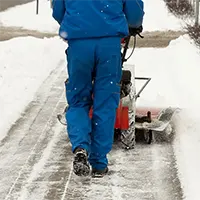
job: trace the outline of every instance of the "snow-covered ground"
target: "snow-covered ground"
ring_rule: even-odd
[[[36,13],[36,1],[22,5],[17,6],[13,8],[8,9],[4,12],[0,12],[0,23],[4,26],[15,26],[20,27],[26,29],[35,30],[53,33],[57,33],[59,27],[57,23],[52,17],[52,11],[50,5],[50,1],[46,0],[40,0],[39,3],[39,11],[37,16]]]
[[[4,137],[10,126],[20,115],[29,102],[31,102],[33,98],[35,93],[42,83],[56,66],[58,66],[59,61],[65,57],[64,49],[67,48],[67,44],[57,37],[49,39],[38,39],[31,37],[26,37],[24,38],[16,38],[4,42],[0,42],[0,120],[0,140]]]
[[[173,144],[177,161],[179,175],[186,199],[187,200],[200,200],[200,195],[198,191],[200,183],[200,163],[199,159],[200,149],[200,130],[198,109],[200,108],[200,95],[198,91],[198,87],[200,83],[199,77],[200,71],[199,65],[200,61],[200,56],[199,51],[187,35],[184,35],[170,43],[168,47],[163,49],[147,48],[136,49],[133,56],[129,61],[136,65],[136,76],[151,76],[152,80],[137,103],[140,106],[166,107],[171,106],[182,108],[182,111],[174,117],[174,121],[176,129],[176,136]],[[64,57],[64,51],[67,45],[57,37],[49,39],[38,39],[31,37],[25,37],[23,38],[17,38],[4,42],[0,42],[0,140],[4,137],[9,127],[20,117],[26,106],[33,98],[36,91],[45,79]],[[13,8],[7,11],[0,13],[0,23],[7,26],[19,26],[25,28],[43,31],[56,32],[58,27],[51,17],[51,13],[49,1],[44,0],[40,2],[40,15],[35,15],[35,2]],[[179,20],[167,13],[164,4],[162,0],[144,0],[145,6],[145,11],[144,30],[152,31],[157,30],[181,30],[181,24]]]

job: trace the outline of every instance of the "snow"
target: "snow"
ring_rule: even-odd
[[[4,42],[0,42],[0,107],[0,139],[3,138],[10,127],[20,115],[29,102],[33,99],[35,93],[42,83],[56,66],[58,66],[59,61],[64,58],[65,55],[63,50],[67,45],[61,40],[57,37],[49,39],[38,39],[30,37],[22,38],[16,38]],[[55,55],[55,48],[57,53]]]
[[[199,107],[200,106],[196,105],[198,107],[191,109],[185,109],[181,111],[181,113],[175,117],[174,122],[176,125],[176,130],[177,134],[175,139],[174,146],[177,162],[177,166],[179,170],[179,176],[183,186],[184,194],[186,200],[196,200],[200,199],[199,189],[200,181],[199,179],[200,175],[199,169],[200,167],[199,155],[200,149],[200,125],[199,123],[200,119],[198,109],[199,111]],[[191,97],[194,98],[196,97]]]
[[[196,85],[200,85],[199,75],[200,69],[198,64],[200,61],[199,51],[191,41],[187,35],[183,35],[177,39],[172,41],[168,47],[162,49],[150,48],[136,49],[134,55],[132,56],[132,60],[136,65],[136,76],[150,76],[152,79],[148,87],[144,91],[141,98],[138,99],[138,106],[142,105],[160,107],[165,107],[169,105],[173,107],[189,108],[192,107],[199,107],[200,94],[198,97],[197,89]],[[146,59],[141,59],[141,55],[145,58]],[[153,96],[152,91],[156,91]],[[191,98],[194,96],[195,94],[195,98]]]
[[[144,20],[143,26],[144,24],[144,31],[155,31],[176,30],[181,30],[182,28],[182,21],[176,18],[170,13],[167,10],[165,5],[164,0],[143,0],[144,4],[144,9],[145,13]]]
[[[43,32],[57,33],[59,28],[58,24],[52,17],[52,11],[50,5],[50,1],[44,0],[40,0],[39,3],[39,11],[37,16],[36,13],[36,1],[22,5],[17,6],[9,9],[3,12],[0,12],[0,23],[4,26],[13,26],[20,27],[25,29],[36,30]]]
[[[200,148],[200,119],[198,111],[200,107],[200,94],[197,89],[200,84],[199,76],[200,72],[199,64],[200,62],[200,56],[199,51],[187,35],[184,35],[171,42],[167,48],[160,49],[152,48],[144,48],[136,49],[133,56],[129,61],[136,65],[136,76],[148,76],[152,78],[150,83],[138,100],[137,106],[166,107],[171,106],[183,109],[174,118],[174,122],[176,130],[176,136],[173,144],[176,157],[179,175],[186,200],[200,200],[200,195],[198,191],[200,183],[200,162],[199,158]],[[4,42],[0,42],[0,126],[0,139],[4,138],[8,130],[11,126],[22,114],[28,103],[32,101],[37,90],[48,76],[59,64],[60,60],[65,59],[64,51],[67,45],[57,37],[46,39],[38,39],[30,37],[12,39]],[[35,2],[16,7],[0,13],[0,24],[7,26],[15,26],[22,27],[27,29],[51,32],[57,32],[58,26],[51,16],[51,11],[49,1],[44,0],[40,2],[39,15],[35,15]],[[145,6],[144,31],[167,30],[181,30],[181,21],[168,13],[162,0],[144,0]]]
[[[36,15],[36,1],[26,4],[22,6],[17,6],[1,13],[0,14],[0,23],[5,26],[16,26],[21,27],[27,29],[36,30],[54,33],[57,33],[59,27],[57,23],[52,18],[52,11],[50,6],[50,2],[46,0],[39,0],[39,13],[40,14]],[[144,0],[144,8],[145,12],[144,23],[144,31],[171,30],[182,30],[181,20],[177,19],[171,14],[167,10],[163,0]],[[18,17],[12,17],[16,15]]]

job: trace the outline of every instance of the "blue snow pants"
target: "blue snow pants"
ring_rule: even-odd
[[[67,129],[70,141],[72,145],[72,152],[78,147],[84,148],[88,152],[90,165],[96,169],[102,169],[106,167],[108,163],[107,157],[106,155],[111,151],[113,142],[116,111],[119,104],[120,96],[120,83],[122,71],[121,64],[121,56],[120,37],[109,37],[105,38],[72,40],[68,42],[69,45],[66,51],[68,64],[68,70],[69,78],[66,84],[66,95],[69,106],[66,113]],[[92,107],[93,111],[93,115],[91,119],[89,116],[89,112]]]

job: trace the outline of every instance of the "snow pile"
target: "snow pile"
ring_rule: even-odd
[[[11,8],[3,12],[0,12],[0,23],[4,26],[15,26],[20,27],[25,29],[36,30],[43,32],[47,32],[56,33],[58,32],[59,25],[57,23],[52,17],[52,10],[50,6],[50,1],[44,0],[40,0],[39,3],[39,13],[40,14],[36,15],[36,1],[22,5],[17,6],[13,8]]]
[[[199,51],[194,44],[187,35],[184,35],[171,42],[169,46],[166,48],[161,49],[151,48],[136,49],[136,50],[130,61],[136,65],[136,76],[148,76],[152,78],[151,82],[148,86],[144,91],[142,95],[138,100],[138,105],[148,105],[156,107],[164,107],[168,106],[185,108],[199,105],[200,96],[197,91],[198,90],[197,86],[200,85],[200,81],[199,77],[200,71],[199,65],[200,61]]]
[[[184,109],[175,117],[174,122],[176,126],[176,137],[174,143],[174,149],[177,161],[177,164],[179,175],[180,180],[183,188],[184,194],[186,200],[199,200],[200,198],[199,188],[200,182],[200,161],[199,157],[200,151],[200,124],[199,107],[196,107],[196,109]]]
[[[60,60],[65,60],[64,48],[66,48],[66,44],[61,40],[57,37],[50,39],[38,39],[31,37],[25,38],[17,38],[4,42],[0,42],[0,134],[0,139],[3,138],[10,127],[20,116],[24,109],[33,98],[35,93],[42,83],[48,76],[51,72],[53,70],[57,67]]]
[[[200,117],[199,113],[200,103],[200,94],[198,91],[200,83],[199,75],[200,71],[199,65],[200,61],[200,56],[199,51],[187,35],[184,35],[173,41],[170,44],[166,49],[136,49],[136,50],[132,58],[129,62],[135,63],[136,67],[136,76],[149,76],[153,78],[149,85],[142,94],[137,103],[138,106],[157,107],[178,107],[182,109],[181,112],[176,115],[173,120],[176,131],[175,139],[173,144],[176,157],[179,176],[184,192],[186,200],[199,200],[200,198],[199,188],[200,182],[200,162],[199,158],[200,150]]]

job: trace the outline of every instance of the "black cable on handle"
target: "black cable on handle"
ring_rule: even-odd
[[[129,36],[125,38],[125,44],[123,49],[122,58],[122,66],[123,68],[123,63],[127,61],[132,55],[134,51],[136,46],[136,41],[137,43],[136,38],[137,34],[140,38],[144,38],[144,36],[142,36],[139,32],[131,31],[130,30],[130,34]],[[132,51],[130,55],[129,54],[128,58],[124,58],[126,57],[126,55],[128,48],[131,37],[132,36],[134,37],[134,41]]]

